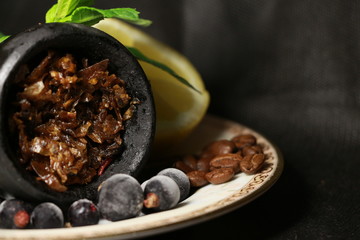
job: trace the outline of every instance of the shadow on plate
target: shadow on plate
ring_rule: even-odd
[[[308,200],[310,196],[306,195],[307,188],[306,184],[299,176],[298,172],[290,165],[286,165],[283,174],[275,185],[267,192],[252,202],[232,212],[220,217],[176,231],[150,237],[145,239],[153,240],[172,239],[174,240],[179,239],[247,239],[275,239],[278,234],[285,232],[302,219],[304,213],[309,207]]]

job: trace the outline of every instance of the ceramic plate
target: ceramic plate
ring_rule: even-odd
[[[0,239],[45,239],[49,240],[76,239],[130,239],[148,236],[174,230],[211,219],[227,213],[248,203],[258,197],[272,186],[280,176],[283,168],[283,159],[278,149],[267,139],[259,133],[240,124],[230,121],[212,116],[207,116],[199,127],[189,138],[181,151],[186,152],[196,152],[206,144],[213,140],[222,139],[229,139],[233,136],[240,134],[250,133],[256,136],[259,144],[263,145],[265,154],[267,155],[266,163],[262,170],[258,174],[252,175],[247,175],[243,173],[237,174],[234,179],[226,183],[218,185],[208,185],[199,189],[187,199],[171,210],[126,220],[98,225],[82,227],[42,230],[0,230]]]

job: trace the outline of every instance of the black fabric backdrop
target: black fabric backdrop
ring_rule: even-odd
[[[315,1],[277,0],[180,0],[176,1],[158,0],[139,0],[135,1],[115,0],[97,0],[97,7],[135,7],[142,13],[142,17],[153,20],[153,25],[144,30],[185,54],[200,71],[212,97],[210,113],[242,123],[262,133],[278,145],[284,155],[285,167],[282,177],[267,193],[244,207],[216,219],[177,231],[154,236],[148,239],[333,239],[360,239],[360,181],[358,176],[360,148],[360,97],[358,93],[360,86],[360,1],[350,0]],[[52,5],[51,1],[34,0],[30,1],[16,0],[0,0],[0,31],[7,34],[13,34],[43,20],[46,10]]]

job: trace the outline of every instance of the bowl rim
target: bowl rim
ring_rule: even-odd
[[[109,35],[97,29],[79,24],[67,23],[47,23],[34,26],[5,40],[0,46],[0,161],[3,166],[0,170],[0,188],[13,195],[32,201],[52,201],[60,205],[69,204],[80,197],[84,197],[95,201],[98,185],[105,179],[113,174],[120,172],[136,176],[148,158],[155,131],[155,107],[150,84],[144,72],[135,57],[120,42]],[[116,163],[122,162],[122,168],[113,162],[104,174],[91,183],[84,186],[75,186],[63,193],[55,192],[36,180],[31,180],[23,170],[19,170],[19,164],[14,161],[14,152],[9,144],[9,133],[7,121],[9,106],[8,100],[11,92],[10,88],[13,83],[15,75],[21,64],[26,63],[48,49],[60,49],[74,51],[85,55],[96,62],[106,57],[110,59],[109,69],[126,82],[127,90],[132,97],[140,98],[141,102],[132,119],[126,122],[123,136],[124,142],[123,151]],[[29,190],[32,194],[18,194]],[[10,189],[16,185],[16,190]]]

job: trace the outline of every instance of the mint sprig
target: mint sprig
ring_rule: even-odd
[[[90,7],[94,4],[94,0],[58,0],[58,3],[52,6],[48,11],[45,18],[46,23],[57,22],[67,22],[83,24],[88,26],[92,26],[105,18],[116,18],[124,20],[138,25],[147,26],[151,24],[151,20],[141,19],[139,16],[139,12],[132,8],[122,8],[104,9],[106,10]]]
[[[95,8],[89,7],[80,7],[76,9],[68,16],[59,20],[59,22],[67,22],[78,23],[86,25],[91,26],[97,23],[105,18],[118,18],[138,25],[147,26],[151,25],[151,21],[139,18],[139,12],[134,9],[130,8],[118,8],[103,10]]]
[[[139,12],[132,8],[128,8],[98,9],[90,6],[94,5],[94,0],[58,0],[47,12],[45,16],[45,22],[48,23],[56,22],[71,23],[77,23],[91,26],[106,18],[116,18],[135,24],[142,26],[149,26],[152,22],[149,20],[143,19],[139,17]],[[127,47],[130,52],[140,61],[146,62],[168,73],[174,77],[179,81],[199,93],[201,92],[185,79],[179,75],[169,67],[164,64],[150,58],[146,56],[137,49],[131,47]],[[0,43],[9,37],[0,33]]]

